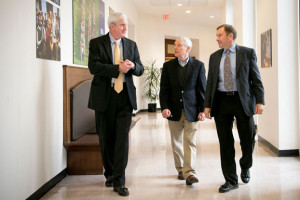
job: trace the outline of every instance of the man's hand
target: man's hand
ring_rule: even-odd
[[[262,114],[264,109],[263,108],[263,104],[256,104],[255,114]]]
[[[164,118],[166,118],[171,116],[171,111],[168,109],[164,109],[162,112],[163,119]]]
[[[212,119],[210,115],[211,109],[212,108],[205,108],[204,111],[205,117],[209,119]]]
[[[198,119],[201,121],[204,121],[205,117],[205,116],[204,112],[200,112],[198,115]]]
[[[131,69],[135,67],[135,64],[129,60],[127,59],[124,61],[120,61],[119,67],[119,71],[123,73],[126,73]]]

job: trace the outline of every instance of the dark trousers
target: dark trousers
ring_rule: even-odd
[[[106,178],[113,175],[113,183],[115,187],[122,185],[125,185],[125,171],[128,161],[128,157],[129,141],[128,137],[132,118],[132,112],[133,110],[129,100],[128,93],[125,84],[123,90],[119,94],[115,92],[113,88],[111,88],[111,96],[110,101],[107,112],[99,112],[95,111],[96,117],[96,127],[99,137],[101,151],[103,163],[105,170],[104,174]]]
[[[216,104],[215,121],[218,135],[220,146],[220,150],[222,171],[224,176],[225,180],[233,184],[238,184],[238,178],[236,173],[235,152],[234,143],[234,139],[232,131],[234,118],[235,116],[237,123],[237,128],[240,140],[240,143],[242,152],[242,156],[239,161],[241,169],[247,169],[251,168],[253,161],[252,155],[253,153],[255,142],[255,135],[256,133],[253,116],[248,116],[245,114],[241,104],[240,99],[237,93],[229,97],[226,93],[217,92],[215,106]]]

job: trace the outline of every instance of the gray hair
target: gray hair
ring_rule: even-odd
[[[190,52],[192,48],[192,41],[190,40],[191,39],[185,36],[182,37],[178,37],[177,39],[183,40],[184,43],[186,47],[190,47]]]
[[[108,23],[108,27],[110,28],[110,24],[114,24],[115,25],[118,21],[122,19],[126,19],[127,21],[127,16],[125,14],[118,12],[114,12],[116,13],[113,13],[109,15],[107,23]]]

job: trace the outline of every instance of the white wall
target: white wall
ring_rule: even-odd
[[[277,6],[278,18],[278,55],[280,55],[278,58],[278,67],[279,106],[279,119],[280,123],[279,128],[279,150],[288,149],[298,149],[299,145],[299,131],[298,127],[299,121],[298,93],[299,89],[297,87],[299,79],[298,76],[298,37],[297,33],[298,27],[298,5],[297,0],[292,0],[288,1],[282,0],[277,0],[278,8]]]
[[[249,47],[256,49],[256,7],[255,0],[251,1],[245,0],[243,0],[242,10],[243,16],[242,22],[243,30],[243,45]]]
[[[258,134],[261,136],[277,148],[279,147],[279,112],[278,108],[279,104],[278,97],[279,96],[278,91],[278,48],[277,15],[277,4],[272,0],[257,0],[257,31],[258,51],[257,49],[258,66],[260,67],[260,71],[265,90],[265,109],[264,114],[259,117]],[[272,68],[261,68],[261,35],[260,34],[272,28]]]
[[[62,64],[61,62],[36,59],[35,44],[35,38],[36,34],[35,29],[36,24],[35,19],[35,1],[4,0],[0,2],[0,9],[1,15],[0,19],[2,28],[0,42],[2,46],[1,50],[1,58],[0,89],[1,93],[0,104],[1,108],[0,116],[1,124],[0,128],[1,138],[0,143],[1,159],[0,172],[1,170],[0,199],[24,199],[28,197],[45,183],[66,168],[66,153],[63,146],[63,121]]]
[[[234,4],[233,5],[233,18],[234,20],[232,25],[234,26],[237,32],[237,36],[236,43],[240,45],[244,45],[243,42],[244,33],[243,28],[243,20],[244,16],[243,9],[243,1],[241,0],[233,0]]]
[[[265,89],[265,100],[266,102],[264,114],[259,117],[258,134],[269,142],[279,150],[299,149],[299,103],[298,94],[299,88],[297,87],[299,82],[298,71],[298,59],[297,55],[298,51],[297,47],[298,41],[297,30],[298,26],[297,21],[297,0],[286,1],[282,0],[257,0],[257,33],[258,49],[257,53],[258,57],[258,65],[261,67],[261,58],[260,54],[261,34],[269,29],[272,29],[272,67],[269,68],[260,68],[262,78]]]

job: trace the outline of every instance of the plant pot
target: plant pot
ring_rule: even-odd
[[[156,103],[148,103],[148,112],[156,112]]]

